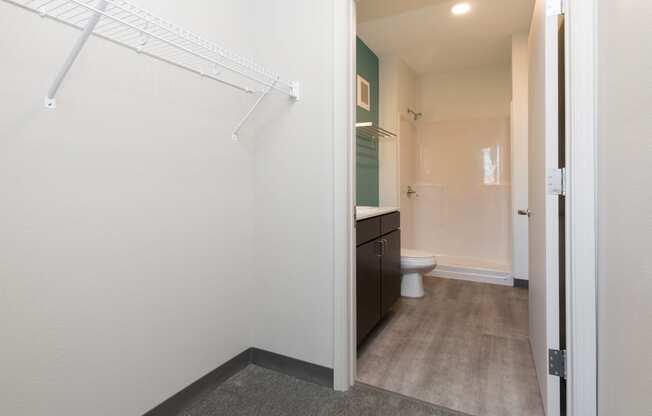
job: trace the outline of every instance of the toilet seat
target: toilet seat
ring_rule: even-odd
[[[431,258],[435,256],[431,253],[423,251],[410,249],[401,249],[401,257],[408,258],[420,259],[421,258]]]
[[[426,268],[436,266],[436,258],[433,254],[426,252],[417,250],[405,249],[401,249],[401,262],[402,268]]]

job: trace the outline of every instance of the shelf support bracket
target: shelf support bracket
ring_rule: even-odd
[[[56,109],[56,95],[62,83],[86,42],[95,29],[96,26],[102,16],[102,12],[106,10],[107,4],[107,0],[99,0],[97,7],[98,12],[95,12],[85,27],[82,33],[77,40],[73,48],[53,82],[49,90],[45,99],[45,107],[49,109]]]
[[[232,134],[232,140],[238,140],[240,131],[243,126],[253,113],[265,97],[268,95],[278,82],[278,77],[256,101],[252,107],[238,124],[234,130]]]

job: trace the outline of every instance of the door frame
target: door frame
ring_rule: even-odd
[[[567,274],[568,416],[597,416],[597,196],[597,110],[597,6],[594,0],[565,0],[566,28],[567,98],[567,169],[568,173],[567,194]],[[354,384],[356,370],[355,315],[355,134],[354,93],[356,18],[356,0],[335,0],[333,4],[334,46],[333,107],[334,179],[334,221],[333,240],[334,254],[333,351],[334,389],[346,391]]]
[[[597,1],[565,0],[566,32],[566,92],[567,96],[566,115],[567,184],[566,223],[567,234],[566,245],[566,274],[567,346],[568,350],[567,375],[567,404],[568,416],[597,415],[597,214]]]
[[[334,154],[333,177],[334,207],[333,216],[334,227],[333,234],[334,263],[333,268],[333,384],[335,390],[346,391],[354,384],[356,375],[357,348],[356,343],[356,243],[355,223],[356,185],[356,141],[355,137],[356,77],[356,33],[357,29],[356,8],[356,0],[333,0],[334,47],[333,52],[333,150]]]

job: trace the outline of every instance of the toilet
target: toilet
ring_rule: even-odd
[[[401,296],[409,298],[421,298],[424,296],[423,275],[433,270],[437,265],[436,257],[432,254],[427,252],[409,249],[401,249],[401,271],[402,275],[401,290]]]

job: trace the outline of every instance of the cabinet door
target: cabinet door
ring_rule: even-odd
[[[380,264],[381,262],[379,244],[379,240],[375,240],[362,245],[357,248],[356,286],[357,306],[357,343],[359,344],[364,338],[379,321],[381,312],[380,307],[381,286],[380,285]]]
[[[381,264],[381,273],[382,277],[381,282],[381,313],[383,317],[399,298],[401,289],[401,263],[400,230],[396,230],[380,238],[385,240],[385,246]]]

